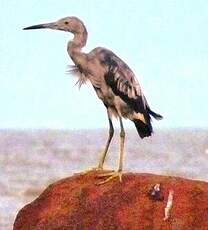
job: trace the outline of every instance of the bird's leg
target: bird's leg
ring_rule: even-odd
[[[119,163],[118,170],[113,172],[105,173],[98,176],[101,177],[107,177],[105,176],[109,177],[105,180],[97,184],[103,184],[112,180],[113,178],[118,177],[119,177],[119,181],[122,182],[122,173],[123,165],[124,149],[125,133],[121,117],[119,117],[121,131],[120,132],[120,146]]]
[[[111,119],[109,115],[108,114],[109,124],[109,134],[108,139],[106,143],[105,148],[100,158],[98,166],[98,169],[102,170],[103,169],[103,165],[108,151],[110,143],[112,139],[114,132],[113,124]]]
[[[81,175],[84,175],[92,171],[99,171],[103,170],[103,165],[108,151],[110,143],[112,139],[114,132],[113,124],[110,116],[108,112],[109,128],[109,134],[108,139],[106,143],[104,151],[103,151],[99,161],[99,163],[97,167],[94,167],[90,169],[84,171],[80,173],[77,174]],[[112,171],[111,169],[110,171]]]
[[[123,166],[124,150],[125,135],[125,131],[123,125],[121,117],[119,117],[121,131],[120,132],[120,150],[119,163],[118,172],[122,172]]]

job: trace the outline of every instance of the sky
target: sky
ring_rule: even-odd
[[[208,128],[208,108],[206,100],[208,99],[208,31],[207,27],[208,21],[208,2],[204,0],[151,0],[147,1],[131,0],[126,1],[114,0],[64,0],[60,1],[48,0],[41,1],[37,0],[27,0],[16,1],[0,0],[0,26],[1,30],[0,41],[0,128],[37,128],[90,129],[108,127],[106,111],[102,103],[97,97],[91,85],[87,84],[80,89],[75,86],[76,78],[66,74],[67,65],[72,64],[66,50],[68,40],[73,38],[72,34],[59,31],[46,30],[22,31],[23,27],[41,23],[53,21],[66,16],[76,16],[83,20],[88,30],[88,42],[83,51],[87,52],[98,46],[109,48],[127,63],[135,73],[143,89],[145,95],[152,109],[165,117],[162,121],[152,123],[157,128],[181,128],[185,127]],[[132,122],[126,121],[123,125],[132,128]]]

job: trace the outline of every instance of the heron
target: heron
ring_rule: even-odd
[[[159,120],[163,118],[160,114],[154,112],[150,107],[143,93],[140,85],[135,75],[128,65],[123,61],[114,53],[110,50],[106,48],[100,47],[95,48],[89,53],[82,52],[82,48],[86,45],[88,34],[84,23],[78,18],[74,16],[65,17],[54,22],[34,25],[24,28],[24,30],[39,29],[46,29],[59,30],[72,33],[75,37],[67,43],[67,51],[74,64],[71,66],[70,71],[78,76],[78,84],[80,88],[86,81],[90,81],[98,97],[103,103],[107,111],[109,130],[108,138],[96,169],[102,171],[108,150],[114,133],[114,129],[112,119],[114,117],[118,119],[120,124],[120,135],[119,158],[118,169],[99,175],[105,179],[99,184],[102,184],[112,180],[112,179],[117,178],[122,182],[125,133],[122,118],[131,120],[135,125],[137,131],[140,138],[149,137],[153,132],[151,121],[151,117]]]

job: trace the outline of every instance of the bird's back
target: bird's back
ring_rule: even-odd
[[[104,79],[105,84],[113,90],[114,94],[118,95],[124,101],[131,107],[134,107],[135,111],[142,112],[148,106],[138,81],[135,75],[128,65],[114,53],[110,50],[100,47],[93,49],[89,54],[90,61],[93,59],[97,60],[104,71],[100,74],[92,74],[94,78],[99,79]],[[138,102],[139,97],[140,99],[140,106]],[[102,86],[100,84],[100,89]]]

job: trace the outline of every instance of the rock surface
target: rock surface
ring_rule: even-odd
[[[115,179],[108,183],[101,185],[97,185],[99,172],[93,171],[84,175],[75,175],[71,177],[63,179],[49,186],[39,197],[19,211],[14,224],[14,230],[59,230],[67,230],[71,229],[88,230],[100,229],[109,230],[114,229],[137,230],[141,229],[152,230],[166,229],[175,230],[186,230],[190,229],[203,230],[208,229],[208,183],[204,182],[172,177],[161,176],[149,174],[138,174],[128,173],[124,174],[122,183]],[[170,216],[168,220],[164,221],[164,211],[167,204],[168,195],[170,190],[174,191],[172,207],[170,211]],[[157,182],[161,185],[161,191],[159,195],[159,199],[151,197],[148,193]]]

